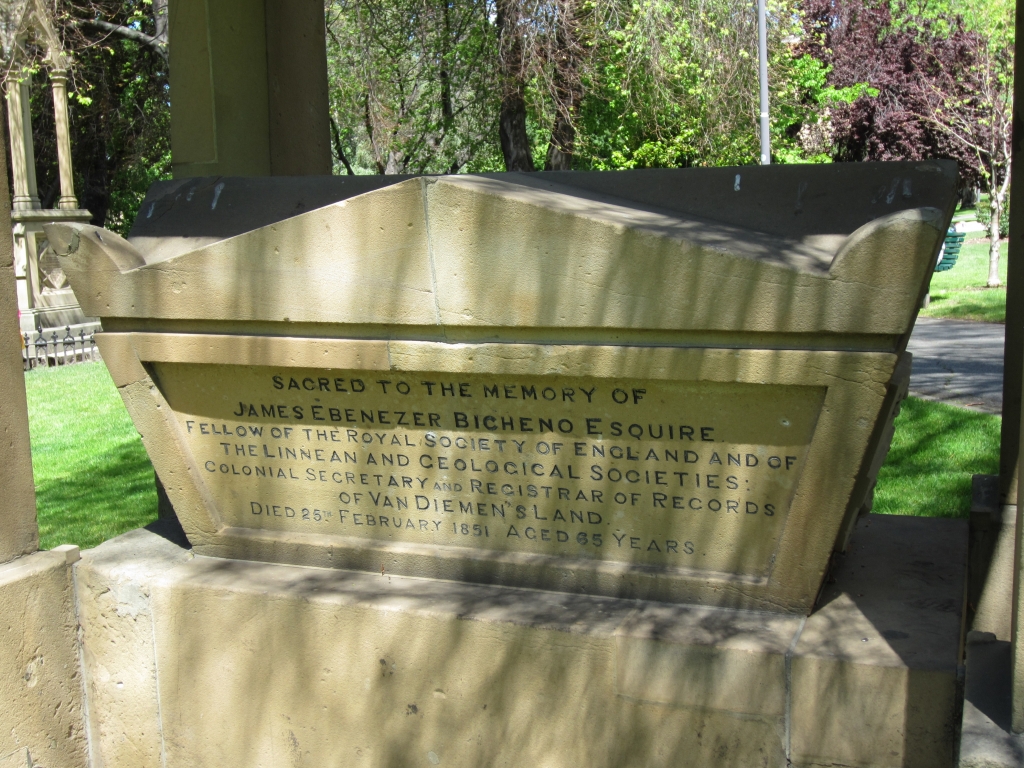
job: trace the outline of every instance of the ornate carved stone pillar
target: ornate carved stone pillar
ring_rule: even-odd
[[[6,179],[6,153],[2,152],[3,133],[0,129],[0,207],[0,433],[3,437],[4,457],[0,464],[0,553],[0,564],[38,550],[38,536],[25,389],[20,347],[20,332],[16,321],[18,310],[11,248],[10,209]]]
[[[50,73],[53,95],[59,175],[61,194],[57,207],[66,210],[73,210],[78,208],[78,203],[75,196],[72,169],[69,125],[67,109],[67,96],[66,92],[67,74],[65,70],[54,69]]]
[[[11,80],[7,88],[8,110],[8,117],[11,141],[12,172],[14,187],[12,206],[15,210],[25,210],[40,209],[40,204],[37,189],[34,152],[31,122],[28,80],[18,82]]]

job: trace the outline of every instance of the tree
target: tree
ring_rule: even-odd
[[[92,22],[102,20],[118,28],[131,29],[155,41],[166,40],[166,4],[160,0],[56,0],[56,18],[72,61],[71,73],[74,88],[70,98],[71,138],[76,186],[82,205],[94,214],[93,222],[126,235],[149,186],[155,181],[170,177],[170,115],[166,42],[162,52],[140,37],[100,28]],[[36,133],[45,151],[37,155],[37,165],[45,169],[39,180],[55,177],[54,160],[47,143],[48,129],[40,120]],[[43,104],[42,114],[51,114]]]
[[[75,188],[79,203],[93,214],[93,223],[126,234],[150,183],[170,175],[169,112],[166,55],[166,26],[160,27],[160,13],[154,20],[153,9],[167,6],[158,0],[106,0],[85,3],[79,0],[44,0],[69,68],[69,116]],[[53,207],[60,193],[56,150],[52,94],[45,71],[37,64],[47,53],[29,40],[26,51],[28,65],[24,72],[32,79],[31,106],[37,177],[43,207]],[[162,51],[153,46],[161,34],[165,43]],[[2,6],[9,11],[14,2]]]
[[[999,222],[1009,182],[1009,166],[1012,81],[1012,35],[987,35],[968,27],[964,17],[941,12],[934,6],[913,10],[904,5],[894,7],[884,0],[805,0],[807,34],[803,49],[827,66],[829,86],[839,89],[871,86],[850,102],[838,104],[832,111],[833,136],[837,160],[912,160],[941,157],[957,160],[965,183],[981,185],[991,196],[994,215],[991,227],[989,286],[998,286]]]
[[[165,69],[169,68],[168,27],[168,0],[149,0],[153,25],[151,34],[142,29],[137,14],[132,14],[126,23],[112,22],[102,17],[105,10],[100,3],[79,6],[80,10],[93,10],[92,18],[81,18],[76,22],[84,29],[93,30],[133,41],[150,50],[163,59]]]
[[[466,0],[457,4],[442,0],[342,0],[329,5],[327,20],[332,129],[336,159],[346,172],[405,173],[452,173],[486,164],[494,152],[496,102],[493,63],[497,52],[486,0]]]
[[[329,6],[329,54],[332,90],[333,141],[340,171],[361,172],[496,170],[525,171],[756,163],[759,154],[755,11],[749,0],[466,0],[338,0]],[[806,160],[797,133],[820,110],[800,79],[820,64],[808,56],[794,56],[792,40],[800,24],[795,0],[772,0],[769,43],[774,145],[779,159]]]
[[[752,3],[735,0],[641,0],[637,2],[610,1],[599,7],[601,33],[594,36],[596,62],[588,73],[582,116],[585,158],[582,167],[607,168],[741,164],[756,162],[760,155],[758,125],[757,18]],[[773,151],[787,150],[791,159],[797,159],[795,136],[803,122],[818,110],[816,104],[806,103],[804,90],[797,82],[798,67],[789,41],[798,29],[795,4],[781,0],[769,4],[769,81],[773,122]]]
[[[446,0],[345,0],[330,5],[329,22],[335,152],[345,169],[362,167],[348,156],[369,150],[372,169],[381,174],[420,169],[448,172],[466,169],[494,170],[497,152],[506,170],[533,171],[540,165],[549,170],[571,169],[575,157],[579,106],[583,97],[583,77],[590,50],[585,41],[590,14],[583,0],[468,0],[458,4]],[[543,125],[547,133],[547,151],[543,159],[533,157]]]
[[[546,58],[550,60],[551,77],[548,89],[554,111],[551,133],[546,157],[545,170],[571,170],[576,144],[578,110],[583,97],[583,70],[591,63],[588,54],[588,47],[584,42],[584,9],[581,0],[558,0],[551,7],[553,17],[552,32],[549,37],[550,47]]]
[[[535,171],[527,128],[527,105],[526,98],[527,84],[531,74],[532,33],[535,28],[531,23],[530,15],[523,0],[495,0],[495,23],[498,41],[499,84],[501,101],[498,123],[501,149],[507,171]]]
[[[961,149],[965,166],[969,157],[973,174],[990,194],[989,235],[990,239],[988,287],[1001,286],[999,274],[1001,220],[1006,211],[1005,205],[1010,182],[1012,122],[1012,62],[1009,51],[992,50],[979,34],[964,34],[959,30],[931,53],[931,72],[921,78],[920,88],[925,98],[918,114],[921,120],[938,132],[949,142]]]
[[[544,170],[571,170],[576,152],[578,113],[584,94],[584,79],[591,73],[594,60],[588,40],[596,31],[593,26],[598,17],[594,3],[586,3],[582,0],[496,0],[496,25],[499,42],[502,92],[501,141],[507,170],[534,171],[533,153],[527,123],[527,114],[532,113],[535,123],[550,126],[544,163]]]

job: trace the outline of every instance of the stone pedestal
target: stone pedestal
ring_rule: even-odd
[[[195,557],[190,551],[147,531],[135,531],[87,552],[76,567],[93,751],[102,764],[125,766],[309,766],[482,765],[740,767],[854,765],[866,768],[940,768],[953,765],[960,709],[961,624],[967,542],[965,522],[872,516],[865,517],[810,618],[576,595],[375,574]]]
[[[74,591],[71,566],[79,557],[79,548],[71,546],[44,552],[36,552],[0,566],[0,732],[0,768],[23,768],[27,766],[63,766],[78,768],[87,765],[87,752]]]
[[[974,475],[973,482],[970,527],[970,546],[968,606],[968,625],[971,630],[991,634],[1000,641],[1009,641],[1011,637],[1014,571],[1017,506],[1000,503],[999,477],[994,475]]]
[[[964,707],[958,768],[1018,768],[1024,764],[1024,736],[1011,732],[1011,693],[1013,680],[1010,642],[996,639],[992,633],[972,631],[968,636],[966,652],[966,677]]]
[[[40,330],[87,324],[98,325],[95,318],[88,318],[82,310],[42,229],[47,224],[73,222],[86,223],[92,219],[91,211],[74,208],[70,210],[37,209],[27,210],[15,209],[11,214],[14,245],[15,276],[17,283],[21,332],[31,334]]]

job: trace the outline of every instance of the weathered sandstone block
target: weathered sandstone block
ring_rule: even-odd
[[[363,181],[191,180],[155,186],[128,241],[90,226],[51,227],[49,235],[85,311],[104,320],[100,347],[192,544],[202,554],[619,596],[798,612],[810,610],[833,549],[841,546],[870,489],[906,366],[899,363],[953,209],[956,173],[953,164],[932,163],[567,174],[472,176]]]

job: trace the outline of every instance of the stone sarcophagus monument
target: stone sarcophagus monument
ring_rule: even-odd
[[[132,532],[84,553],[77,566],[85,679],[103,764],[141,766],[395,765],[704,768],[848,766],[896,768],[955,766],[962,670],[965,521],[869,515],[850,533],[869,500],[909,369],[905,347],[954,206],[954,165],[930,163],[415,178],[189,179],[158,184],[150,191],[128,240],[85,225],[52,226],[47,234],[84,309],[104,322],[98,343],[193,549],[189,553],[167,529]]]
[[[128,240],[87,225],[50,226],[47,234],[86,313],[103,319],[98,343],[195,552],[206,555],[681,603],[808,614],[836,549],[840,547],[869,495],[907,369],[905,347],[954,207],[957,170],[952,163],[921,163],[412,178],[183,180],[154,187]]]

